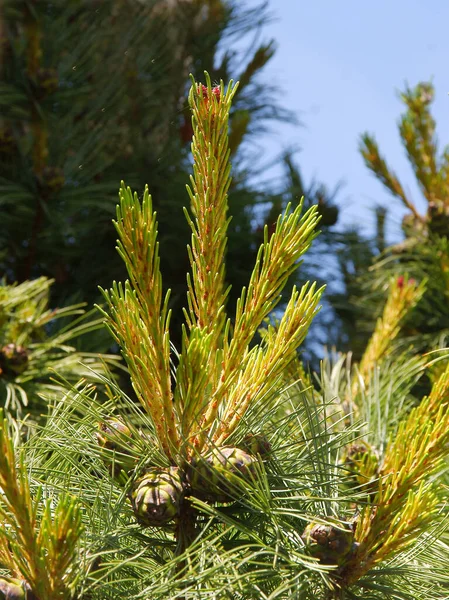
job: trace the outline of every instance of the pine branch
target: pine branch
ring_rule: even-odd
[[[198,515],[192,498],[204,498],[210,502],[228,502],[251,491],[264,475],[263,453],[267,446],[257,440],[249,447],[219,446],[234,434],[239,438],[239,423],[269,395],[279,391],[284,369],[293,359],[317,311],[322,290],[308,285],[293,291],[277,330],[270,328],[264,344],[249,351],[249,345],[262,321],[277,304],[288,278],[298,266],[298,261],[313,241],[319,217],[315,206],[301,216],[302,203],[292,212],[289,205],[278,221],[276,230],[269,239],[267,230],[247,292],[243,292],[237,306],[237,315],[232,337],[230,320],[225,321],[224,304],[226,299],[224,261],[227,237],[227,192],[230,180],[227,120],[234,88],[212,87],[207,75],[207,87],[193,81],[190,97],[195,134],[192,148],[194,167],[190,195],[194,219],[187,218],[192,229],[192,245],[189,251],[192,273],[189,280],[187,322],[183,332],[183,344],[176,373],[176,390],[173,398],[170,387],[170,366],[168,294],[162,301],[156,223],[147,190],[141,203],[122,185],[116,228],[119,234],[119,252],[127,267],[130,278],[124,285],[115,283],[109,292],[103,292],[108,303],[106,322],[128,365],[133,386],[152,423],[158,441],[151,455],[164,454],[163,466],[148,463],[144,474],[137,478],[124,466],[124,485],[129,484],[132,509],[141,526],[167,528],[175,521],[176,554],[185,553],[203,529],[191,525]],[[118,436],[129,429],[124,418],[112,425]],[[122,441],[99,437],[102,444],[115,444],[115,451],[122,447]],[[176,571],[185,567],[182,559]]]
[[[382,315],[377,321],[375,329],[369,341],[362,358],[352,388],[352,398],[356,396],[360,387],[365,387],[370,373],[380,361],[385,358],[392,343],[398,335],[404,319],[416,305],[423,296],[426,285],[425,281],[418,284],[406,275],[390,280],[388,297]]]
[[[218,339],[222,332],[225,320],[224,305],[227,293],[225,286],[224,260],[226,249],[228,219],[226,215],[227,211],[227,194],[231,182],[228,143],[228,121],[232,99],[237,89],[231,80],[225,93],[223,82],[219,87],[212,88],[209,76],[206,74],[207,86],[199,85],[193,81],[189,96],[194,133],[192,141],[193,171],[191,178],[191,187],[187,186],[195,222],[188,218],[192,231],[192,245],[189,251],[192,273],[188,289],[189,312],[188,324],[190,328],[196,323],[200,330],[206,333],[214,332],[214,337]]]
[[[237,303],[235,323],[233,337],[229,343],[225,338],[225,348],[229,345],[228,360],[224,370],[228,371],[235,366],[234,359],[239,355],[243,355],[249,343],[254,336],[263,319],[270,313],[280,300],[282,291],[289,277],[298,267],[300,257],[307,251],[317,234],[315,230],[319,221],[319,217],[315,206],[310,209],[301,218],[302,203],[291,213],[289,204],[283,215],[278,218],[275,232],[268,240],[268,229],[265,227],[265,240],[260,248],[254,269],[252,273],[248,289],[244,289],[240,298]]]
[[[169,329],[170,313],[168,309],[169,291],[162,301],[162,279],[159,266],[160,262],[158,249],[156,216],[152,209],[151,197],[146,187],[142,203],[138,199],[122,182],[120,193],[120,204],[117,209],[117,221],[115,225],[119,236],[118,251],[125,263],[130,277],[124,288],[116,285],[108,292],[102,291],[109,305],[111,316],[102,311],[106,318],[106,322],[114,337],[121,346],[126,361],[130,370],[136,392],[143,405],[151,416],[156,427],[162,446],[168,457],[172,457],[179,445],[178,433],[176,427],[170,379],[170,350]]]
[[[308,289],[306,285],[299,291],[294,288],[289,302],[277,328],[270,327],[265,343],[265,348],[258,348],[249,354],[248,360],[235,385],[233,377],[228,385],[229,395],[220,426],[212,439],[218,445],[222,444],[234,431],[250,404],[254,405],[272,389],[274,385],[282,376],[289,363],[295,358],[297,349],[304,339],[312,321],[318,311],[318,303],[324,288],[315,291],[315,284]]]
[[[424,217],[419,214],[416,208],[406,194],[402,186],[394,172],[390,170],[380,152],[377,144],[374,138],[367,134],[361,136],[360,147],[360,151],[365,161],[366,166],[369,168],[391,193],[400,199],[403,203],[412,213],[417,221],[424,222]]]
[[[55,396],[58,386],[51,382],[52,372],[56,371],[72,381],[85,377],[89,380],[98,380],[97,375],[88,368],[95,369],[97,373],[105,372],[107,363],[117,363],[117,357],[77,351],[75,344],[79,344],[81,336],[98,330],[102,325],[101,319],[92,320],[91,315],[84,312],[84,303],[51,310],[48,308],[52,281],[43,277],[32,281],[9,285],[0,285],[0,401],[9,412],[19,416],[26,410],[34,420],[42,420],[43,396],[47,400]],[[67,318],[66,325],[60,322]]]
[[[403,229],[410,241],[423,236],[426,238],[435,236],[444,237],[447,232],[449,211],[448,196],[449,153],[447,147],[440,155],[436,133],[436,124],[429,108],[434,99],[434,89],[432,83],[420,83],[413,88],[407,88],[400,96],[407,108],[399,123],[399,131],[406,153],[420,189],[428,204],[427,214],[423,216],[419,214],[403,189],[397,178],[381,156],[375,139],[365,133],[361,139],[360,150],[367,166],[386,187],[396,196],[400,198],[412,214],[404,216]]]
[[[298,268],[298,259],[305,253],[316,236],[315,229],[319,219],[315,206],[311,208],[301,217],[302,203],[292,213],[288,205],[284,214],[278,218],[275,232],[268,240],[268,229],[265,227],[265,241],[260,249],[247,291],[243,289],[242,294],[237,304],[234,332],[229,342],[229,323],[224,338],[222,371],[216,388],[212,391],[208,406],[201,424],[201,429],[210,427],[214,420],[229,388],[237,381],[242,367],[248,359],[248,347],[262,321],[279,302],[281,292],[292,272]]]
[[[210,78],[206,72],[206,86],[193,82],[189,96],[194,134],[192,142],[193,168],[191,187],[187,186],[194,220],[185,212],[192,231],[192,243],[188,250],[192,272],[188,279],[188,301],[189,311],[185,311],[187,329],[183,333],[183,349],[176,375],[177,383],[175,395],[175,403],[182,420],[181,430],[186,441],[197,423],[204,406],[207,388],[216,384],[220,362],[220,348],[226,316],[225,303],[229,289],[225,288],[225,257],[228,225],[227,212],[227,194],[231,182],[228,143],[228,124],[230,107],[237,88],[231,80],[225,93],[224,84],[212,88]]]
[[[46,501],[44,511],[39,524],[38,511],[42,498],[41,487],[33,500],[28,475],[22,454],[17,465],[14,449],[13,440],[8,430],[7,422],[0,411],[0,487],[3,493],[0,499],[0,517],[2,525],[0,532],[1,543],[0,547],[1,559],[14,576],[23,578],[39,600],[63,600],[71,598],[74,584],[77,577],[76,565],[78,541],[82,532],[81,513],[76,501],[68,496],[61,496],[53,511],[51,498]]]
[[[351,385],[346,389],[344,402],[341,406],[341,410],[345,414],[352,411],[354,416],[360,416],[362,394],[366,394],[371,383],[376,369],[386,360],[393,349],[393,343],[399,334],[405,318],[421,299],[425,291],[426,284],[425,280],[418,285],[414,279],[409,279],[407,274],[389,279],[389,291],[382,315],[377,321],[376,326],[368,342],[359,365],[354,371]]]
[[[407,88],[405,92],[401,94],[401,98],[408,108],[407,112],[402,117],[399,126],[399,131],[409,159],[423,193],[429,202],[443,199],[447,190],[441,184],[439,177],[439,168],[437,156],[437,145],[435,135],[435,121],[430,113],[429,107],[434,97],[433,87],[429,84],[420,84],[414,89]]]
[[[378,490],[373,502],[373,507],[366,507],[356,528],[356,539],[361,544],[345,566],[341,576],[345,585],[351,585],[377,564],[405,548],[415,541],[435,517],[438,510],[439,497],[431,480],[433,475],[442,467],[449,439],[449,366],[433,386],[430,395],[421,402],[400,425],[395,436],[391,441],[386,451],[384,461],[379,471]]]

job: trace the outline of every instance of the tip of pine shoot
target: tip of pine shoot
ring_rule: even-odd
[[[207,99],[209,96],[209,91],[207,86],[201,83],[198,87],[198,92],[202,94],[203,98]],[[217,100],[218,101],[220,101],[221,95],[221,90],[220,86],[215,86],[211,88],[212,95],[213,94]]]

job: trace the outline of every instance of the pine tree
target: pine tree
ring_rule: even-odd
[[[123,353],[139,403],[130,399],[116,383],[103,376],[108,394],[104,403],[92,385],[72,385],[52,410],[43,428],[23,443],[14,433],[14,423],[3,421],[0,427],[0,519],[0,565],[4,571],[0,591],[23,598],[190,598],[301,598],[310,599],[395,598],[440,599],[447,595],[449,558],[446,502],[447,470],[449,369],[445,366],[426,398],[415,398],[415,383],[435,361],[393,344],[412,309],[422,301],[425,286],[404,276],[390,280],[388,298],[360,364],[353,366],[345,355],[323,366],[317,390],[298,369],[298,381],[286,383],[286,376],[298,362],[296,353],[318,309],[322,290],[311,284],[295,289],[277,326],[269,325],[260,344],[251,344],[258,327],[279,300],[286,281],[316,236],[317,208],[287,207],[271,235],[267,227],[250,280],[237,303],[235,327],[227,317],[224,260],[228,227],[227,198],[230,176],[228,122],[234,84],[213,86],[206,73],[205,85],[193,80],[189,97],[193,118],[193,174],[189,184],[190,209],[185,212],[192,234],[188,253],[190,268],[182,347],[176,351],[170,344],[169,296],[163,293],[156,218],[147,188],[142,199],[122,184],[116,222],[119,253],[127,267],[129,280],[104,292],[108,306],[102,315]]]
[[[385,249],[371,270],[377,289],[386,289],[389,278],[394,275],[399,276],[405,272],[418,281],[427,280],[426,292],[404,332],[408,340],[427,348],[443,344],[449,325],[449,313],[447,304],[449,252],[449,148],[439,149],[435,131],[436,123],[431,114],[431,105],[434,95],[433,86],[428,83],[420,83],[414,89],[407,88],[401,97],[407,109],[399,121],[400,136],[420,190],[427,203],[426,214],[420,214],[392,169],[387,164],[380,151],[374,138],[366,133],[361,140],[361,151],[366,164],[379,180],[408,210],[403,220],[404,241]]]

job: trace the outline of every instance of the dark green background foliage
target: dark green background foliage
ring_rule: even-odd
[[[306,189],[289,154],[285,160],[286,172],[281,191],[258,184],[263,164],[256,158],[260,151],[252,141],[272,123],[295,118],[278,104],[278,90],[259,75],[275,51],[273,41],[257,41],[269,14],[265,3],[251,9],[234,1],[210,0],[183,2],[120,0],[113,1],[77,0],[58,1],[6,0],[2,7],[2,66],[0,91],[0,201],[3,215],[0,231],[0,270],[11,283],[44,275],[54,279],[51,302],[54,307],[82,300],[90,304],[99,300],[98,285],[107,286],[111,280],[123,279],[124,269],[115,251],[115,233],[110,223],[115,214],[119,182],[123,176],[132,188],[142,190],[147,182],[158,214],[164,287],[172,289],[173,324],[176,341],[186,289],[188,229],[181,208],[189,203],[184,188],[191,167],[190,146],[192,131],[187,105],[188,73],[200,79],[206,68],[214,81],[240,80],[240,86],[234,101],[230,124],[230,145],[233,167],[233,180],[229,200],[231,218],[226,276],[234,291],[246,285],[261,236],[261,222],[270,225],[272,211],[276,213],[290,200],[297,202],[303,193],[309,196],[308,203],[320,201],[323,211],[323,225],[334,225],[338,212],[333,205],[328,211],[325,188],[313,184]],[[238,292],[231,293],[229,304],[231,312]]]

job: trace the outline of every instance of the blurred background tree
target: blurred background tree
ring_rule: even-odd
[[[338,212],[335,204],[327,208],[326,189],[314,183],[307,191],[289,155],[284,161],[287,171],[282,191],[262,187],[257,181],[263,167],[256,139],[272,123],[284,120],[295,121],[293,115],[279,106],[277,88],[259,76],[275,51],[274,41],[259,41],[264,25],[270,17],[266,1],[251,8],[230,0],[118,0],[112,3],[93,0],[6,0],[2,5],[0,111],[0,200],[4,216],[0,233],[0,270],[11,284],[42,276],[53,278],[51,305],[59,306],[81,301],[91,304],[99,299],[97,286],[123,278],[123,268],[114,250],[115,235],[109,224],[115,213],[119,180],[126,175],[128,184],[139,190],[148,182],[158,214],[164,286],[172,289],[173,324],[176,331],[185,302],[188,230],[181,209],[189,200],[181,190],[190,166],[191,121],[185,104],[190,72],[200,79],[205,68],[215,80],[240,80],[230,123],[230,144],[233,166],[233,179],[229,201],[233,219],[229,230],[228,281],[235,291],[246,285],[260,236],[257,224],[263,220],[263,206],[276,211],[287,199],[307,192],[306,203],[318,201],[326,214],[322,224],[334,225]],[[230,309],[236,304],[231,291]]]

